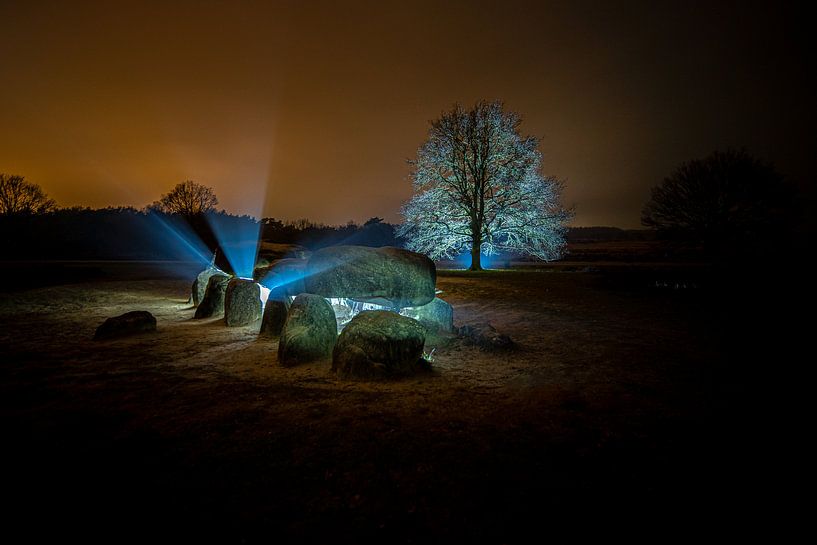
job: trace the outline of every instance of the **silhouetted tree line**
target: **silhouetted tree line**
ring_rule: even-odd
[[[351,222],[341,226],[330,226],[303,219],[285,222],[272,218],[258,219],[215,211],[218,201],[212,189],[190,180],[178,184],[158,201],[143,210],[121,207],[94,210],[80,207],[61,209],[36,185],[19,176],[0,173],[0,235],[3,241],[2,259],[175,259],[208,258],[219,245],[211,225],[251,234],[258,226],[261,241],[296,244],[311,250],[338,244],[377,246],[405,246],[408,241],[398,235],[397,227],[376,216],[361,225]],[[770,165],[741,150],[728,150],[681,164],[663,183],[653,188],[651,198],[642,211],[642,224],[650,230],[624,230],[612,227],[586,227],[568,228],[566,237],[569,242],[652,240],[656,237],[675,245],[701,248],[713,262],[764,258],[785,246],[801,226],[804,214],[795,212],[796,196],[791,185]],[[218,252],[218,264],[225,268],[224,252]]]
[[[190,259],[197,253],[208,257],[219,245],[205,214],[184,215],[163,213],[154,209],[137,210],[131,207],[96,209],[74,207],[38,214],[22,214],[0,215],[0,235],[3,241],[2,259],[63,260],[109,259],[118,260],[169,260]],[[351,222],[342,226],[330,226],[302,220],[287,223],[266,217],[261,223],[261,239],[270,242],[297,244],[312,250],[335,244],[355,244],[372,246],[399,245],[400,241],[395,238],[393,225],[383,222],[381,218],[373,218],[361,226]],[[258,223],[254,217],[233,215],[223,212],[208,212],[219,215],[219,225]],[[223,252],[218,252],[220,265],[223,259]]]
[[[36,259],[40,260],[63,259],[180,259],[178,243],[170,243],[174,237],[170,228],[175,227],[183,232],[191,230],[181,217],[168,216],[159,222],[157,215],[127,207],[96,209],[76,207],[57,210],[43,214],[36,214],[0,216],[0,232],[4,242],[2,255],[4,259]]]
[[[395,235],[396,226],[385,222],[380,217],[373,217],[361,225],[351,222],[341,226],[332,226],[313,222],[306,219],[284,222],[271,217],[262,219],[261,239],[270,242],[296,244],[311,250],[339,244],[348,244],[378,247],[383,246],[401,246],[404,242]]]
[[[642,210],[642,224],[656,231],[663,240],[673,243],[700,245],[707,256],[716,261],[724,261],[768,258],[771,253],[780,251],[796,231],[801,218],[796,209],[796,194],[794,188],[774,167],[743,150],[715,151],[706,157],[681,163],[673,173],[652,189],[651,197]]]

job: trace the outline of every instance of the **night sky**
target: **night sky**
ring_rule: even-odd
[[[543,171],[566,181],[565,205],[576,205],[575,225],[638,226],[640,210],[653,186],[682,161],[706,155],[716,149],[744,146],[803,184],[813,168],[814,58],[807,55],[813,18],[776,2],[598,2],[279,2],[52,2],[0,0],[0,172],[20,174],[43,187],[62,206],[145,206],[186,178],[214,187],[223,207],[231,212],[338,223],[378,216],[398,222],[400,204],[411,195],[408,160],[425,138],[429,121],[456,102],[468,105],[480,99],[499,99],[524,116],[523,132],[542,137]]]

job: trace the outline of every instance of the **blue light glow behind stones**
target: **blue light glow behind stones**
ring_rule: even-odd
[[[259,283],[270,289],[285,287],[292,283],[306,278],[305,270],[298,271],[294,270],[287,270],[285,271],[273,271],[266,274],[266,275],[259,279]]]
[[[483,252],[480,261],[483,269],[499,269],[508,268],[510,257],[504,254],[496,253],[489,255]],[[464,252],[453,259],[457,266],[464,269],[470,268],[472,260],[470,250],[465,252]]]
[[[224,213],[209,213],[206,217],[224,255],[229,262],[236,276],[247,278],[252,278],[257,254],[261,223],[253,218],[247,216],[237,217],[228,215]]]
[[[313,262],[308,269],[304,263],[304,267],[280,266],[274,268],[259,279],[259,283],[271,289],[282,288],[287,289],[292,283],[303,281],[308,277],[342,265],[350,260],[350,257],[343,257],[332,262],[328,261],[323,262],[321,266],[316,266]],[[289,258],[283,261],[306,261],[306,260]]]

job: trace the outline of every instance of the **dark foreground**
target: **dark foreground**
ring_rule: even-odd
[[[442,272],[438,285],[454,308],[457,325],[486,319],[513,338],[518,346],[510,352],[486,353],[455,340],[435,339],[435,373],[399,382],[368,384],[337,381],[326,362],[289,370],[276,366],[276,342],[256,339],[256,327],[228,329],[215,320],[195,322],[185,300],[189,283],[155,274],[79,278],[80,282],[0,294],[0,408],[5,532],[23,531],[27,541],[47,535],[116,542],[133,538],[250,542],[463,542],[518,543],[534,541],[587,542],[599,540],[719,542],[754,536],[766,513],[768,476],[762,468],[776,442],[755,391],[770,344],[759,340],[758,305],[739,305],[740,297],[716,287],[700,269],[621,268],[581,272],[531,270],[474,274]],[[160,320],[157,334],[105,342],[90,341],[96,326],[107,316],[144,308]]]

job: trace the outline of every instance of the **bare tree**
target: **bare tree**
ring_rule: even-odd
[[[728,150],[724,152],[717,151],[702,159],[683,163],[660,185],[652,188],[651,199],[642,210],[642,224],[655,229],[668,238],[701,244],[710,253],[733,253],[746,251],[749,246],[756,246],[757,251],[770,238],[776,237],[789,219],[792,195],[782,176],[773,167],[752,156],[744,150]]]
[[[481,270],[481,253],[490,255],[498,251],[526,253],[547,260],[559,258],[564,245],[564,224],[572,215],[559,204],[560,182],[540,174],[541,155],[538,149],[539,140],[533,136],[522,137],[519,133],[520,117],[512,112],[505,112],[500,102],[480,102],[468,111],[458,105],[431,123],[428,140],[418,150],[417,158],[412,161],[414,196],[403,208],[404,223],[399,230],[399,235],[405,238],[410,249],[426,253],[432,258],[449,257],[471,250],[471,270]]]
[[[185,182],[177,184],[169,193],[162,195],[161,199],[153,204],[152,207],[166,213],[175,213],[189,217],[197,215],[215,210],[218,200],[213,189],[190,180],[186,180]]]
[[[23,176],[11,175],[0,173],[0,215],[25,214],[37,214],[53,211],[56,207],[56,202],[48,197],[38,185],[26,181]]]

